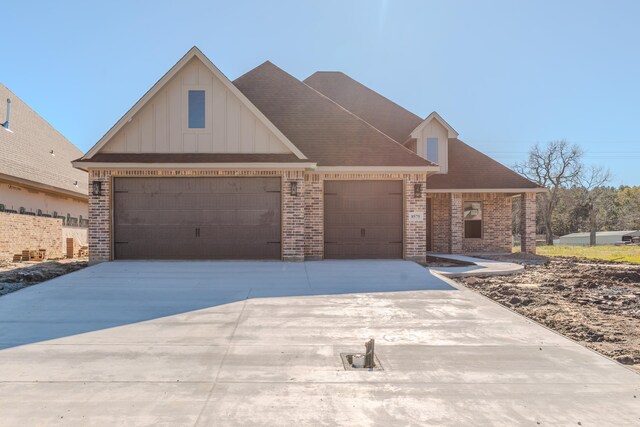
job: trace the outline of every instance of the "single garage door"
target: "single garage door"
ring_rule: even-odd
[[[179,178],[167,177],[163,178],[114,178],[114,259],[121,259],[277,259],[281,258],[280,229],[281,207],[281,189],[280,178]]]
[[[403,258],[403,188],[402,181],[324,181],[324,194],[325,258],[342,258],[349,259],[372,258]]]

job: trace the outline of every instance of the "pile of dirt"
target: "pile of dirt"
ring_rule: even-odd
[[[472,277],[460,278],[459,282],[520,313],[621,363],[629,365],[640,372],[640,265],[588,259],[554,257],[539,265],[527,265],[523,273],[517,275],[496,277]]]
[[[47,280],[84,268],[88,265],[86,258],[84,259],[73,259],[55,260],[39,262],[0,263],[0,296],[4,295]]]

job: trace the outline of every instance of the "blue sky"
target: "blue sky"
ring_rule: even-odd
[[[34,1],[4,2],[0,80],[85,152],[193,45],[197,45],[231,80],[268,59],[302,80],[316,70],[340,70],[422,117],[436,109],[459,133],[462,140],[508,165],[524,158],[531,144],[564,138],[580,145],[587,151],[586,161],[611,168],[615,184],[640,185],[640,33],[638,1],[485,1],[375,0],[215,1],[207,0],[157,1]]]

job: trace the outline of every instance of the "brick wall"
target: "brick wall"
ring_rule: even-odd
[[[521,252],[526,253],[536,253],[536,193],[521,193],[520,223],[521,245]]]
[[[63,244],[62,237],[62,220],[51,218],[0,212],[0,259],[12,259],[13,255],[27,249],[31,250],[46,249],[48,258],[60,258],[64,255],[62,251]]]
[[[304,259],[305,240],[305,211],[304,172],[300,170],[166,170],[157,170],[120,169],[116,170],[91,170],[89,176],[89,188],[92,188],[93,182],[98,181],[102,183],[101,196],[89,195],[89,244],[90,262],[94,263],[111,260],[111,191],[110,186],[112,177],[145,177],[166,176],[213,177],[217,176],[224,177],[239,176],[237,177],[267,176],[280,177],[282,181],[282,201],[283,205],[282,224],[282,259],[288,261],[298,261]],[[293,181],[297,182],[298,190],[298,196],[291,196],[291,185]]]
[[[424,261],[426,254],[426,221],[408,221],[409,213],[420,213],[425,217],[426,207],[425,189],[426,185],[426,174],[378,173],[332,173],[306,172],[305,177],[305,259],[322,259],[324,252],[324,238],[323,234],[324,220],[323,189],[325,180],[399,180],[403,181],[405,200],[405,215],[404,258],[419,261]],[[422,195],[418,200],[414,196],[415,184],[422,184]]]
[[[490,252],[511,252],[511,198],[509,194],[501,193],[433,193],[428,195],[432,200],[432,219],[433,251],[437,253]],[[482,201],[483,217],[483,233],[481,239],[464,239],[463,206],[465,201]]]

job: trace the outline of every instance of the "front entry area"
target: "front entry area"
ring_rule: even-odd
[[[403,182],[398,180],[378,180],[374,181],[324,181],[324,225],[325,229],[324,246],[324,259],[402,259],[403,252]]]
[[[150,260],[229,259],[281,259],[281,179],[277,177],[166,177],[136,178],[120,177],[113,180],[113,253],[116,260],[146,259]]]

